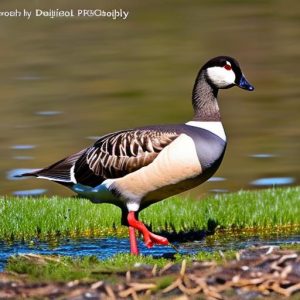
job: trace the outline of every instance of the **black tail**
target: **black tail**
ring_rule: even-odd
[[[17,178],[24,177],[38,177],[38,173],[43,169],[38,169],[34,170],[30,172],[23,173],[15,175],[13,176]]]
[[[73,171],[75,164],[80,157],[84,154],[87,149],[84,149],[79,152],[65,158],[45,168],[33,170],[22,174],[15,175],[15,177],[29,177],[31,176],[44,179],[47,179],[67,186],[74,183],[74,178],[71,177],[75,175]]]

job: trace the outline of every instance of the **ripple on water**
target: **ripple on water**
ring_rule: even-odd
[[[282,185],[286,185],[293,184],[295,181],[296,180],[292,177],[270,177],[268,178],[263,178],[257,179],[251,182],[250,184],[254,186],[267,186]]]
[[[92,140],[97,140],[101,138],[101,136],[88,136],[87,139]]]
[[[179,248],[180,250],[183,249],[190,253],[196,253],[202,251],[212,252],[217,251],[235,250],[239,250],[249,248],[253,246],[278,246],[282,244],[298,244],[299,242],[300,235],[298,234],[291,235],[287,234],[272,234],[267,237],[261,237],[260,235],[252,236],[225,236],[222,238],[214,240],[209,242],[204,239],[200,241],[190,242],[181,244]]]
[[[219,182],[224,181],[227,179],[223,177],[210,177],[212,178],[208,179],[208,182]]]
[[[28,150],[36,148],[36,145],[22,144],[18,144],[20,145],[15,145],[11,146],[11,149],[18,150]]]
[[[230,192],[229,191],[228,189],[222,189],[218,188],[220,189],[210,189],[209,191],[212,193],[218,194]]]
[[[129,243],[128,239],[110,238],[92,238],[88,239],[84,238],[74,240],[68,239],[61,240],[55,247],[51,246],[51,243],[35,241],[30,243],[20,242],[6,243],[0,240],[0,271],[3,271],[5,265],[9,257],[15,255],[27,254],[30,253],[42,255],[59,255],[76,257],[89,256],[95,256],[101,259],[106,259],[114,255],[121,253],[129,253]],[[143,255],[151,255],[159,257],[169,253],[175,253],[172,247],[164,246],[156,246],[151,249],[146,248],[143,243],[139,240],[139,247]]]
[[[121,253],[129,253],[129,243],[128,239],[110,238],[82,238],[80,239],[62,239],[56,243],[50,242],[43,242],[36,240],[29,242],[31,243],[19,242],[6,243],[0,240],[0,271],[3,270],[7,261],[10,256],[31,253],[42,255],[59,255],[75,257],[90,256],[95,256],[101,259],[106,259],[114,255]],[[254,245],[270,245],[291,244],[298,243],[300,236],[298,235],[272,235],[266,239],[259,236],[245,237],[240,237],[230,236],[225,239],[219,239],[212,242],[205,239],[198,241],[183,243],[174,243],[180,254],[193,254],[202,251],[212,252],[215,251],[238,250],[250,247]],[[150,249],[146,248],[143,242],[140,239],[138,242],[140,250],[143,255],[151,255],[155,257],[164,257],[171,256],[176,253],[172,247],[168,246],[155,246]]]
[[[26,190],[14,191],[12,194],[15,196],[23,197],[30,196],[39,196],[46,193],[48,191],[45,189],[32,189],[30,190]]]
[[[14,156],[13,159],[18,160],[31,160],[35,158],[32,156]]]
[[[277,157],[279,155],[268,153],[255,153],[257,154],[253,154],[249,155],[250,157],[255,158],[264,159]]]
[[[35,113],[36,115],[45,116],[54,116],[59,115],[63,113],[62,111],[39,111]]]

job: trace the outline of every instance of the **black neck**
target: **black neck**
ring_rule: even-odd
[[[193,121],[220,121],[221,119],[217,99],[218,89],[210,84],[206,78],[205,71],[200,70],[195,83],[192,95],[192,102],[194,110],[194,116]]]

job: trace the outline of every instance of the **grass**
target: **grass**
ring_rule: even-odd
[[[133,256],[129,254],[118,254],[106,260],[100,260],[93,256],[88,256],[80,258],[74,258],[63,256],[20,255],[9,258],[8,262],[5,270],[19,274],[25,274],[33,281],[40,281],[42,277],[44,281],[67,281],[79,279],[88,281],[92,280],[106,280],[111,282],[118,281],[116,276],[124,274],[129,270],[140,269],[142,265],[144,270],[146,266],[152,269],[155,265],[159,268],[166,266],[169,262],[180,265],[185,258],[189,265],[192,261],[214,261],[221,263],[229,259],[233,259],[237,255],[235,251],[229,250],[222,253],[218,252],[206,253],[208,252],[200,252],[194,256],[176,254],[172,260],[164,258],[154,258],[151,256]]]
[[[155,259],[150,256],[132,256],[128,254],[120,254],[109,259],[102,261],[93,256],[88,256],[81,258],[77,258],[53,256],[38,256],[34,257],[28,256],[14,256],[9,259],[6,267],[6,271],[11,271],[20,274],[26,274],[33,280],[39,280],[41,277],[43,280],[66,281],[80,279],[91,280],[108,278],[114,273],[124,273],[128,270],[132,270],[141,265],[152,265],[157,264],[161,267],[169,262],[165,259]]]
[[[189,198],[175,197],[155,204],[146,209],[140,214],[140,218],[156,232],[185,232],[205,230],[244,230],[259,229],[275,231],[276,229],[292,227],[298,231],[300,227],[300,187],[291,187],[254,191],[241,191],[236,193],[214,196],[198,201]],[[88,236],[127,236],[127,228],[120,224],[121,213],[118,208],[108,204],[95,205],[84,199],[55,197],[49,198],[18,198],[17,197],[0,197],[0,239],[4,240],[19,239],[29,239],[37,236],[42,239],[55,236],[81,237]]]
[[[300,187],[282,189],[282,188],[253,191],[241,191],[237,193],[219,195],[214,197],[210,197],[201,201],[194,201],[187,199],[174,198],[168,202],[160,202],[144,211],[141,216],[146,222],[146,224],[152,224],[153,229],[157,231],[166,230],[172,230],[176,232],[188,230],[195,230],[202,228],[207,230],[211,226],[217,226],[224,229],[238,229],[253,228],[257,227],[264,228],[279,226],[300,225]]]

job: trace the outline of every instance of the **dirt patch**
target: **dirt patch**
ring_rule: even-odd
[[[213,261],[195,261],[188,265],[184,259],[181,264],[169,263],[160,269],[156,266],[142,265],[137,270],[117,273],[112,274],[118,277],[114,284],[102,281],[87,282],[83,280],[77,280],[65,283],[57,282],[47,282],[33,283],[24,275],[9,273],[0,273],[0,299],[26,298],[45,299],[123,299],[211,299],[255,299],[261,296],[265,296],[269,299],[278,299],[278,296],[287,297],[294,295],[295,299],[300,295],[300,257],[299,252],[291,250],[282,250],[272,247],[261,247],[239,251],[236,255],[236,259],[229,261],[225,261],[220,265]],[[27,255],[33,262],[47,260],[45,256]]]

